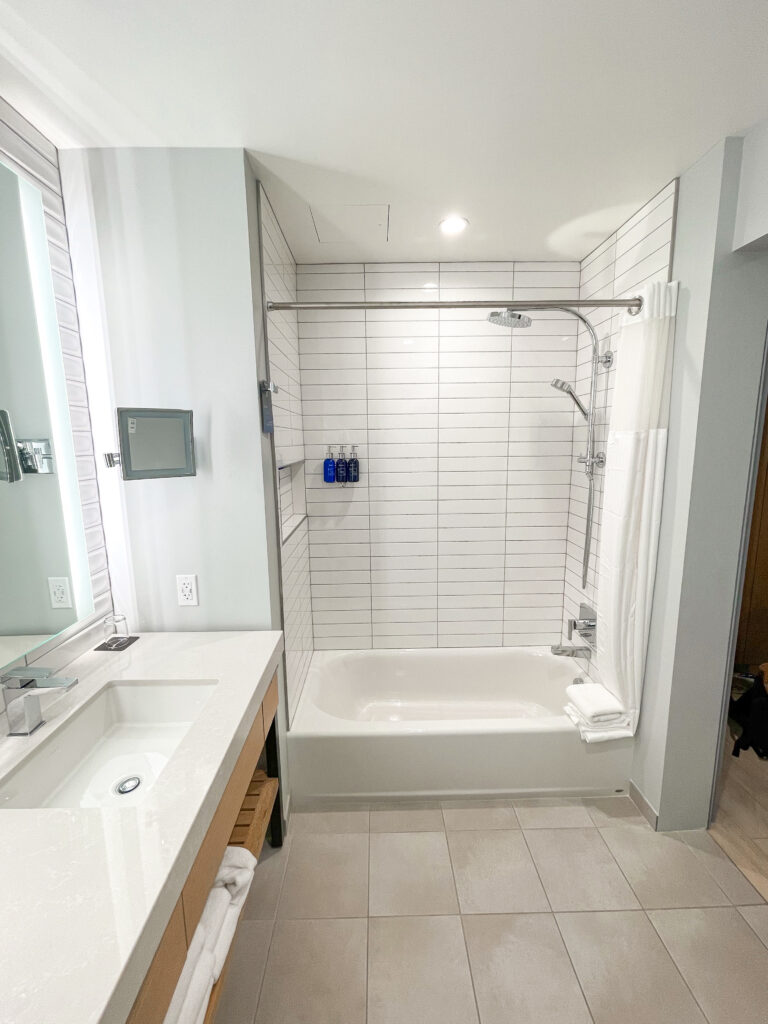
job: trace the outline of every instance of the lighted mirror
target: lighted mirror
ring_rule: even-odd
[[[94,608],[66,386],[42,199],[40,191],[0,162],[0,668],[94,613]]]

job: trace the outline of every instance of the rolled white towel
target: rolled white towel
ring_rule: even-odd
[[[207,950],[203,950],[198,960],[187,992],[178,1017],[178,1024],[197,1024],[204,1020],[214,982],[213,970],[214,964],[214,956]]]
[[[243,847],[227,846],[213,886],[224,886],[229,894],[231,900],[238,905],[242,905],[252,880],[254,871],[257,861],[251,852]]]
[[[164,1024],[196,1024],[197,1013],[193,1016],[192,1011],[197,1005],[203,993],[206,1007],[210,994],[209,981],[212,989],[214,958],[212,952],[205,949],[205,931],[198,926],[189,947],[186,959],[169,1008],[164,1019]]]
[[[620,701],[602,685],[597,683],[570,684],[566,689],[567,695],[572,704],[586,721],[592,724],[608,723],[618,721],[628,713]]]
[[[212,951],[215,947],[232,903],[227,889],[221,886],[215,886],[209,893],[197,930],[202,930],[205,948]]]

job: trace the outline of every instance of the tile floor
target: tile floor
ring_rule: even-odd
[[[240,926],[216,1024],[568,1024],[765,1024],[768,1019],[768,905],[706,832],[654,834],[626,796],[592,800],[454,801],[294,814],[285,846],[277,852],[265,848]]]

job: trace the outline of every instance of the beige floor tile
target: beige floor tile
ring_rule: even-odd
[[[289,827],[293,835],[312,833],[339,834],[367,833],[369,829],[369,810],[342,810],[338,811],[299,812],[291,814]]]
[[[300,834],[293,837],[278,909],[278,918],[366,917],[368,912],[368,835],[351,834],[347,835]]]
[[[455,916],[434,917],[398,917],[370,919],[369,927],[368,1024],[474,1024],[478,1019],[460,917]]]
[[[375,833],[370,835],[370,915],[375,916],[437,915],[458,913],[458,906],[446,839],[444,832],[420,832],[416,833]]]
[[[407,804],[401,802],[389,804],[383,804],[372,809],[370,817],[370,832],[392,832],[442,831],[444,827],[440,806],[437,801]]]
[[[229,966],[215,1019],[216,1024],[252,1024],[256,1010],[269,948],[273,925],[271,921],[242,919],[239,924],[230,955]]]
[[[549,911],[549,905],[523,836],[519,830],[498,830],[480,831],[448,832],[448,840],[455,879],[462,914],[484,914]]]
[[[599,830],[644,908],[666,908],[728,905],[730,901],[700,860],[687,844],[672,834],[658,833],[650,830],[621,827]]]
[[[520,825],[523,829],[546,828],[575,828],[592,827],[594,823],[587,809],[581,800],[574,800],[554,798],[536,798],[515,801],[515,807]]]
[[[759,906],[745,906],[737,908],[742,915],[765,945],[768,947],[768,905],[761,905]]]
[[[504,1024],[541,1021],[547,1024],[590,1024],[592,1020],[555,920],[551,914],[516,914],[512,915],[480,915],[462,918],[482,1024]]]
[[[609,797],[584,799],[584,804],[595,826],[607,827],[627,824],[650,829],[650,826],[640,811],[630,798],[626,796]]]
[[[596,828],[572,829],[531,830],[524,833],[553,911],[627,910],[639,908],[639,903]]]
[[[762,904],[765,900],[705,830],[692,830],[672,834],[682,840],[695,854],[729,899],[733,904]]]
[[[442,801],[443,814],[446,830],[498,829],[519,829],[519,823],[511,801],[500,799],[486,799],[488,800]]]
[[[768,1018],[768,950],[735,908],[652,910],[648,915],[711,1024],[764,1024]]]
[[[255,871],[253,880],[242,914],[243,920],[258,919],[271,920],[275,917],[290,848],[291,837],[287,836],[281,848],[273,848],[265,843]]]
[[[366,972],[367,920],[349,920],[301,920],[277,922],[267,963],[255,1024],[366,1024]]]
[[[705,1024],[705,1019],[671,958],[644,912],[568,913],[556,915],[566,945],[587,999],[595,1024]]]

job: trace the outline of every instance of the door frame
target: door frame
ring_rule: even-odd
[[[726,673],[723,684],[720,726],[718,736],[708,819],[708,826],[712,824],[716,813],[719,797],[722,760],[727,734],[728,712],[744,589],[760,462],[762,443],[768,405],[768,328],[767,324],[763,351],[759,395],[755,413],[749,476],[746,493],[737,574],[737,585],[733,597]]]

